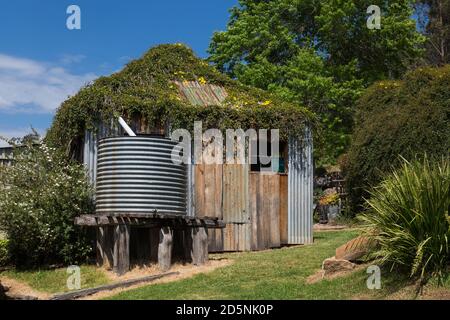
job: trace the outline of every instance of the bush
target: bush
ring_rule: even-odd
[[[403,81],[386,81],[377,83],[369,88],[358,102],[355,119],[355,127],[351,145],[343,168],[346,178],[352,212],[359,212],[362,208],[363,198],[368,196],[365,190],[377,185],[390,170],[394,166],[400,166],[399,155],[409,160],[413,160],[420,154],[427,153],[430,158],[439,158],[443,155],[448,155],[450,147],[450,66],[439,68],[421,68],[406,74]]]
[[[0,267],[2,266],[6,266],[9,262],[9,257],[8,244],[8,240],[2,239],[0,239]]]
[[[14,156],[14,165],[10,167],[3,167],[0,171],[0,187],[2,194],[0,201],[0,225],[7,235],[9,242],[9,252],[13,263],[20,267],[28,267],[54,263],[78,263],[85,260],[90,251],[91,247],[85,232],[74,225],[74,218],[81,214],[92,212],[91,189],[87,181],[85,171],[82,165],[67,162],[64,157],[45,145],[30,145],[16,148]]]
[[[368,234],[378,242],[379,246],[374,255],[381,258],[381,262],[400,267],[407,270],[412,278],[420,278],[423,285],[431,276],[436,276],[441,280],[447,275],[450,259],[449,241],[450,237],[450,222],[449,218],[450,198],[450,162],[448,158],[432,164],[425,156],[425,160],[410,162],[404,161],[401,168],[385,179],[380,185],[371,192],[371,199],[366,201],[371,209],[360,217],[364,222],[368,223]]]

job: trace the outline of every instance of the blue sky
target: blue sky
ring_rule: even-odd
[[[30,125],[42,133],[49,127],[56,108],[67,96],[75,93],[84,84],[101,75],[107,75],[119,70],[130,60],[139,57],[149,48],[157,44],[182,42],[192,47],[199,56],[206,57],[206,50],[213,32],[225,29],[229,15],[228,11],[238,0],[222,0],[218,1],[206,0],[167,0],[163,1],[149,0],[110,1],[104,0],[39,0],[15,0],[1,3],[0,8],[0,136],[20,136],[30,131]],[[73,3],[81,8],[81,30],[68,30],[66,26],[67,7]]]

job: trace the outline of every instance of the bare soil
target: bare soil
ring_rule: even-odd
[[[129,287],[126,288],[100,292],[94,295],[81,298],[83,300],[94,300],[108,297],[127,290],[158,283],[164,283],[178,280],[188,278],[200,273],[206,273],[221,267],[223,267],[231,264],[232,260],[221,259],[219,260],[211,260],[206,264],[202,266],[195,266],[191,264],[174,264],[168,272],[179,272],[179,274],[162,278],[150,283],[146,282]],[[3,286],[9,288],[8,292],[6,292],[7,296],[13,298],[33,297],[42,300],[47,300],[51,298],[52,294],[38,291],[32,288],[24,282],[2,276],[0,280],[1,280]],[[139,278],[146,276],[156,275],[161,273],[157,266],[152,265],[148,267],[136,267],[122,276],[118,276],[111,271],[104,270],[105,273],[111,281],[113,283]]]
[[[160,283],[164,283],[176,281],[183,279],[188,278],[200,273],[208,273],[218,268],[230,265],[234,261],[222,259],[220,260],[210,260],[207,264],[200,266],[195,266],[191,264],[174,264],[168,272],[179,272],[179,274],[165,277],[154,281],[150,283],[145,283],[137,284],[133,286],[125,288],[120,288],[108,291],[104,291],[79,299],[82,300],[96,300],[106,298],[117,294],[121,292],[141,287]],[[155,266],[149,266],[151,267],[135,268],[121,277],[107,270],[107,275],[113,282],[117,282],[147,276],[155,275],[162,272]]]
[[[22,282],[16,280],[2,276],[1,281],[3,286],[10,289],[5,293],[8,297],[13,299],[15,298],[32,297],[45,300],[50,298],[50,294],[42,292],[35,290],[26,284]]]
[[[311,284],[316,283],[325,279],[333,279],[345,276],[352,273],[363,269],[367,267],[367,264],[357,264],[354,269],[350,270],[341,271],[326,275],[325,274],[324,270],[320,269],[315,273],[309,276],[306,280],[306,284]]]

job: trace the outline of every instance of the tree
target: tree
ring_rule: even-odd
[[[316,156],[321,163],[333,162],[348,146],[353,123],[353,107],[364,87],[376,80],[401,75],[420,55],[423,38],[415,29],[415,22],[411,19],[412,9],[408,0],[386,1],[298,0],[258,1],[254,0],[240,0],[239,5],[231,9],[231,17],[226,31],[215,33],[209,48],[210,59],[219,69],[244,83],[275,92],[294,102],[308,107],[319,115],[323,125],[323,129]],[[379,4],[382,13],[381,30],[367,28],[367,8],[372,4]]]
[[[439,66],[450,63],[450,0],[419,0],[416,6],[418,12],[418,16],[421,20],[423,24],[423,30],[427,38],[426,46],[427,52],[426,56],[427,58],[427,62],[435,66]]]

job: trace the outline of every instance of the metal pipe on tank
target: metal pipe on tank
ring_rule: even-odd
[[[119,117],[118,119],[119,123],[122,127],[127,133],[128,135],[132,137],[136,137],[136,135],[133,131],[124,120],[122,117]]]

